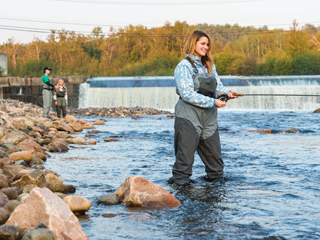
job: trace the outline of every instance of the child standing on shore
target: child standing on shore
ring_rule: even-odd
[[[53,99],[55,100],[55,104],[57,109],[57,117],[60,118],[61,116],[61,110],[62,112],[62,116],[65,117],[66,115],[66,105],[68,105],[67,90],[63,79],[59,79],[58,83],[57,85],[59,89],[54,92],[54,94]]]

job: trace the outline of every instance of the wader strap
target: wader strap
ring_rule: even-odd
[[[192,66],[194,68],[195,74],[198,74],[198,70],[195,65],[193,61],[191,60],[189,56],[188,56],[185,58],[188,62],[189,60],[189,62]]]

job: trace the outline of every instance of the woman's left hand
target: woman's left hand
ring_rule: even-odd
[[[237,97],[239,96],[234,96],[238,93],[234,92],[236,91],[230,90],[227,95],[229,99],[239,98]]]
[[[66,101],[66,105],[68,105],[68,101]]]

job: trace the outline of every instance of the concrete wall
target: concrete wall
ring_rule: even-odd
[[[3,76],[7,76],[7,55],[2,53],[0,53],[0,66],[2,69],[3,70],[4,70]]]
[[[18,100],[29,103],[33,103],[37,105],[42,106],[43,103],[42,98],[42,82],[41,77],[0,77],[0,99],[7,99],[9,98]],[[79,104],[79,85],[87,80],[90,76],[49,76],[51,83],[56,85],[59,79],[63,79],[66,85],[68,93],[68,107],[73,108],[77,108]]]

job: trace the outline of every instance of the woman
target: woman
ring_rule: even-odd
[[[216,98],[220,94],[227,94],[230,99],[236,98],[234,91],[224,88],[219,78],[214,65],[212,56],[210,55],[211,43],[207,33],[197,30],[191,34],[184,47],[186,58],[179,63],[175,70],[174,75],[176,80],[177,92],[180,96],[175,108],[175,132],[174,143],[176,160],[172,171],[173,175],[172,182],[178,185],[185,185],[189,183],[189,179],[192,174],[192,167],[194,160],[194,154],[196,149],[205,166],[205,170],[207,174],[207,180],[212,181],[222,179],[224,165],[221,154],[221,150],[217,119],[217,108],[224,107],[227,103]]]
[[[58,89],[54,92],[54,96],[53,96],[57,110],[57,117],[60,118],[61,116],[61,110],[62,112],[62,116],[65,117],[66,115],[66,105],[68,105],[67,89],[66,88],[63,79],[59,79],[58,84],[57,83]]]

